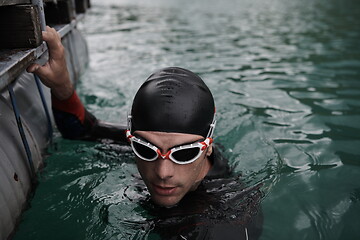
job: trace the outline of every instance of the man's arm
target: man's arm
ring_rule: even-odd
[[[43,40],[47,42],[49,54],[49,61],[43,66],[36,64],[30,65],[27,69],[28,72],[37,74],[43,83],[45,85],[51,89],[52,99],[52,108],[56,124],[63,137],[73,139],[96,140],[94,139],[104,138],[111,139],[122,142],[126,142],[126,138],[124,133],[125,127],[100,121],[94,116],[86,110],[76,93],[70,80],[70,76],[67,68],[65,54],[65,49],[61,42],[61,38],[54,28],[47,27],[46,31],[42,32]]]

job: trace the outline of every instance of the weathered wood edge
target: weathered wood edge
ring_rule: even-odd
[[[0,91],[1,91],[16,79],[30,64],[40,57],[47,51],[47,45],[43,42],[39,47],[30,49],[20,49],[4,50],[0,50],[0,61],[3,62],[6,60],[7,64],[3,66],[0,65]],[[84,16],[84,14],[78,14],[76,20],[72,20],[69,24],[56,25],[52,26],[57,30],[62,38],[68,34],[72,29],[76,27],[77,22],[81,20]]]

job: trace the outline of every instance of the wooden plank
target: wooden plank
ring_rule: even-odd
[[[47,2],[45,5],[45,15],[46,23],[49,24],[65,24],[69,23],[76,18],[75,6],[73,1],[71,0],[59,0],[55,3],[56,2]]]
[[[34,48],[27,50],[0,50],[0,91],[13,81],[16,77],[20,75],[28,65],[36,59],[36,53],[35,55],[36,50]]]
[[[30,4],[31,2],[31,0],[0,0],[0,6],[18,5],[19,4]]]
[[[42,55],[48,50],[44,41],[39,47],[30,49],[17,49],[9,50],[11,49],[0,50],[0,91],[4,89],[7,85],[14,81],[29,65],[31,63],[38,59]],[[59,25],[53,26],[60,34],[62,38],[69,33],[72,29],[76,27],[76,20],[74,20],[69,24]]]
[[[31,48],[36,47],[40,45],[42,41],[39,12],[37,8],[31,5],[17,5],[15,6],[6,6],[0,8],[0,31],[1,35],[0,42],[0,49],[11,48]]]

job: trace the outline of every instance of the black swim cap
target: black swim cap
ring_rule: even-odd
[[[170,132],[196,134],[206,137],[215,114],[215,106],[213,97],[209,89],[200,77],[194,73],[188,70],[176,67],[168,67],[160,70],[152,74],[141,86],[135,96],[132,107],[131,113],[131,117],[132,124],[131,129],[133,133],[135,130],[149,131]]]

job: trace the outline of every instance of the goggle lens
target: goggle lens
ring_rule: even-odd
[[[156,152],[152,149],[146,146],[141,144],[134,141],[132,143],[135,150],[140,156],[146,159],[152,159],[157,158],[157,152]]]
[[[195,147],[191,148],[183,149],[173,152],[171,155],[176,161],[181,162],[185,162],[189,161],[193,159],[198,155],[200,151],[200,147]]]

